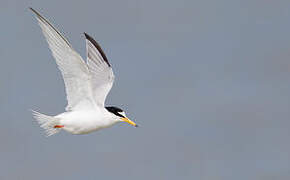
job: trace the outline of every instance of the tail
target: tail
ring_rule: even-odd
[[[47,137],[57,133],[62,129],[58,128],[54,128],[59,124],[59,119],[58,119],[54,117],[45,115],[38,112],[32,110],[33,117],[34,117],[39,124],[41,128],[43,128],[45,130],[46,134]]]

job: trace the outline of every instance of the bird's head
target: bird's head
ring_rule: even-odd
[[[133,126],[138,127],[138,125],[134,122],[127,118],[125,112],[121,109],[117,107],[113,106],[109,106],[111,107],[105,107],[106,109],[116,117],[118,121],[125,122],[126,122]]]

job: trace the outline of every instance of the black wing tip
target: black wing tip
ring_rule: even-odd
[[[40,13],[33,8],[31,7],[29,7],[30,10],[38,16],[40,16]]]
[[[96,40],[95,40],[89,35],[85,32],[84,31],[85,38],[93,44],[97,49],[100,53],[104,60],[107,64],[110,68],[111,66],[104,52],[101,47],[97,42]]]
[[[31,7],[29,7],[30,10],[36,14],[38,14],[38,12],[34,9]]]
[[[40,13],[31,7],[29,7],[29,8],[38,18],[42,20],[46,21],[48,21],[44,19]]]
[[[92,39],[92,37],[91,37],[85,32],[84,31],[85,38],[88,39]]]

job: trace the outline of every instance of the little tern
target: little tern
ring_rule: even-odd
[[[125,112],[120,108],[113,106],[105,106],[105,100],[114,82],[114,74],[111,66],[104,52],[98,43],[90,36],[86,33],[84,33],[86,39],[87,61],[85,62],[79,54],[73,49],[71,45],[65,37],[46,19],[42,15],[32,8],[30,8],[35,14],[39,24],[46,39],[53,56],[54,57],[63,77],[67,98],[67,106],[64,113],[59,114],[55,116],[48,116],[32,110],[34,117],[40,125],[46,131],[46,135],[50,136],[58,132],[62,129],[73,134],[85,134],[112,126],[118,122],[126,122],[136,127],[138,126],[134,122],[127,118]]]

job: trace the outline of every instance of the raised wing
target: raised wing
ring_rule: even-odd
[[[58,66],[62,74],[64,81],[66,89],[67,98],[68,104],[66,108],[67,111],[71,110],[75,110],[93,108],[97,105],[96,104],[93,99],[93,97],[90,79],[90,73],[87,64],[83,60],[79,54],[73,49],[69,43],[49,22],[36,11],[34,9],[30,8],[36,15],[40,26],[47,41]]]
[[[87,56],[87,62],[89,70],[91,74],[91,81],[93,93],[94,100],[99,106],[104,107],[105,99],[109,92],[112,87],[114,79],[114,75],[111,67],[105,54],[98,43],[90,36],[88,34],[84,33],[86,38]]]

